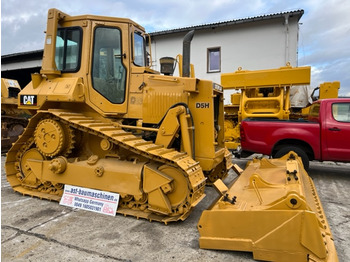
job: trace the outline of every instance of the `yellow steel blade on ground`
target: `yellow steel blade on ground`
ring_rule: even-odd
[[[226,188],[221,180],[214,185],[223,196],[208,209],[204,211],[198,224],[200,248],[211,249],[245,251],[253,252],[254,259],[269,261],[338,261],[337,255],[332,235],[321,204],[312,180],[305,171],[300,160],[293,151],[279,159],[253,159],[231,188]]]

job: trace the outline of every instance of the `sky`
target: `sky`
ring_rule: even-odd
[[[339,95],[350,97],[350,0],[217,0],[112,0],[32,0],[28,1],[18,0],[1,0],[1,55],[16,53],[43,49],[46,26],[47,12],[49,8],[56,8],[70,15],[76,15],[89,14],[130,18],[144,27],[148,33],[152,32],[217,22],[258,16],[289,11],[304,10],[304,14],[300,20],[298,59],[298,66],[311,66],[311,87],[317,87],[320,83],[327,82],[340,81],[341,85]]]

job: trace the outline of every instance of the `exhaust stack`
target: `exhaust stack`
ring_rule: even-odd
[[[190,77],[190,52],[191,42],[193,38],[194,32],[194,30],[190,30],[185,36],[183,40],[183,67],[182,76],[185,77]]]

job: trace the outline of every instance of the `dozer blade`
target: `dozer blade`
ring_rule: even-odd
[[[211,249],[245,251],[253,252],[254,259],[268,261],[338,261],[337,255],[332,235],[321,204],[312,180],[305,171],[300,160],[293,151],[279,159],[255,159],[249,163],[244,171],[229,189],[221,180],[213,184],[222,195],[217,202],[213,203],[209,209],[204,211],[198,223],[198,228],[200,235],[199,242],[200,248]]]

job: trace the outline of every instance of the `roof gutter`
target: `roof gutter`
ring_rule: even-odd
[[[286,14],[290,17],[297,16],[299,21],[303,14],[304,14],[304,10],[296,10],[296,11],[277,13],[279,14],[273,14],[254,17],[247,18],[228,21],[208,24],[193,26],[175,29],[161,31],[149,33],[151,37],[176,33],[187,32],[190,30],[196,30],[213,29],[213,28],[226,26],[242,24],[246,23],[255,22],[266,20],[276,19],[277,18],[281,18],[285,19]]]

